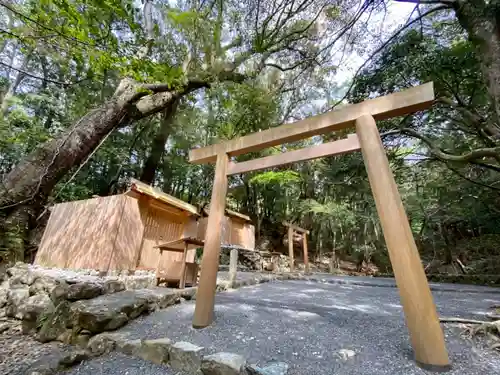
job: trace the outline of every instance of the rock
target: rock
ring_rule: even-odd
[[[33,374],[52,375],[58,372],[60,365],[60,361],[65,354],[60,352],[56,352],[45,355],[41,358],[32,363],[27,373],[33,375]]]
[[[0,308],[5,306],[7,304],[8,296],[8,289],[5,289],[0,287]]]
[[[97,297],[103,293],[103,289],[100,285],[93,283],[79,282],[69,286],[66,298],[71,301],[75,301],[85,299],[91,299]]]
[[[73,350],[61,357],[59,361],[59,367],[65,368],[70,367],[79,363],[89,358],[89,354],[84,350],[79,350]]]
[[[68,285],[65,281],[61,280],[57,280],[48,276],[42,275],[37,277],[33,284],[29,287],[30,295],[34,295],[42,293],[48,294],[55,305],[65,299],[68,291]]]
[[[71,344],[83,348],[87,348],[89,342],[92,336],[91,335],[86,333],[84,334],[81,333],[77,335],[73,335],[71,338]]]
[[[10,289],[7,294],[7,301],[6,316],[13,317],[18,319],[22,319],[22,315],[20,311],[20,308],[29,297],[29,288],[25,287],[21,288]]]
[[[287,363],[281,362],[272,363],[267,365],[263,367],[259,367],[255,365],[250,365],[246,367],[248,375],[287,375],[289,367]]]
[[[39,276],[30,287],[29,290],[30,291],[30,295],[33,295],[41,293],[45,293],[50,294],[50,289],[56,285],[56,281],[52,278],[45,276]]]
[[[11,325],[8,323],[0,323],[0,334],[4,332],[5,332],[10,329]]]
[[[140,350],[135,354],[142,358],[157,364],[163,364],[169,361],[172,342],[169,338],[161,338],[160,339],[148,340],[143,340]],[[174,364],[170,363],[173,368],[175,368]]]
[[[197,291],[198,288],[196,287],[189,287],[178,291],[178,292],[181,298],[183,298],[187,300],[190,300],[195,298]]]
[[[146,271],[146,275],[136,276],[138,275],[123,277],[121,281],[125,282],[126,289],[133,290],[149,288],[156,286],[156,279],[155,275],[150,273]]]
[[[88,300],[84,300],[73,303],[71,307],[72,321],[73,326],[78,329],[86,329],[93,333],[100,333],[109,330],[113,330],[125,324],[129,319],[133,319],[148,310],[148,300],[132,291],[123,291],[117,293],[100,296],[96,298]]]
[[[123,282],[116,280],[106,280],[103,285],[103,293],[106,294],[110,294],[119,292],[125,290],[125,285]]]
[[[178,342],[171,345],[170,350],[170,366],[175,369],[179,370],[183,370],[189,372],[194,372],[200,368],[202,363],[204,348],[199,346],[194,345],[188,342]]]
[[[246,370],[245,369],[246,361],[244,357],[240,355],[236,354],[223,352],[219,352],[212,355],[208,355],[203,358],[201,366],[201,369],[204,375],[244,375]]]
[[[105,353],[109,353],[115,349],[117,345],[117,341],[118,341],[125,336],[118,334],[107,333],[104,333],[93,336],[88,343],[87,348],[92,354],[97,355],[101,355]]]
[[[142,297],[146,298],[148,302],[148,310],[153,311],[158,309],[162,309],[172,305],[178,302],[180,298],[179,293],[175,290],[166,288],[156,287],[151,287],[151,288],[135,290],[135,294]]]
[[[36,321],[39,317],[43,319],[46,314],[50,314],[54,311],[55,307],[52,302],[49,296],[45,294],[38,294],[28,297],[24,302],[19,308],[19,311],[22,316],[22,319],[26,321]]]
[[[337,354],[341,359],[346,360],[349,358],[353,357],[355,354],[356,353],[352,350],[346,349],[340,349]]]
[[[66,329],[64,332],[57,336],[56,340],[66,344],[71,344],[74,339],[75,335],[73,331],[70,329]]]
[[[46,342],[56,340],[58,336],[66,332],[66,328],[69,328],[70,324],[70,303],[66,301],[61,301],[56,307],[52,313],[47,315],[47,316],[35,338],[41,342]]]
[[[46,355],[32,363],[27,372],[22,372],[24,373],[32,375],[36,374],[51,375],[79,363],[88,358],[90,354],[80,349],[76,350],[57,350]]]
[[[139,338],[134,340],[119,340],[116,342],[116,346],[117,350],[123,353],[128,355],[137,356],[141,357],[142,342]]]
[[[22,273],[21,273],[17,276],[13,276],[10,281],[13,283],[15,282],[19,282],[28,286],[32,285],[36,279],[37,277],[32,271],[28,270],[27,270]]]
[[[63,282],[58,284],[53,288],[52,288],[49,295],[54,304],[56,304],[56,305],[60,302],[65,301],[68,293],[69,286],[67,283]]]
[[[20,278],[25,275],[28,271],[28,265],[23,263],[16,263],[16,265],[7,269],[6,274],[11,278]]]

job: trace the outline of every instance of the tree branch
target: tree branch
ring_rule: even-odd
[[[355,79],[360,72],[368,63],[370,61],[388,45],[398,36],[405,30],[415,23],[420,21],[422,18],[427,16],[435,12],[443,10],[447,10],[451,7],[447,5],[442,5],[431,9],[421,14],[416,18],[405,25],[395,33],[391,37],[372,53],[364,63],[358,68],[353,76],[351,84],[346,92],[343,97],[334,104],[329,110],[334,108],[345,100],[348,96],[356,83]]]
[[[58,35],[68,40],[87,46],[95,47],[95,45],[90,44],[86,42],[80,40],[74,37],[68,36],[60,32],[59,31],[46,26],[38,21],[23,14],[4,2],[5,1],[0,1],[0,6],[1,6],[7,9],[14,14],[22,18],[35,24],[45,30],[56,33]]]
[[[491,189],[496,191],[500,191],[500,188],[495,187],[487,184],[482,183],[478,181],[476,181],[468,177],[463,174],[458,170],[454,168],[448,164],[446,164],[448,169],[449,169],[456,174],[467,181],[477,185]]]
[[[498,158],[500,154],[500,147],[484,148],[477,149],[462,155],[455,155],[443,151],[432,142],[432,140],[410,128],[404,128],[396,130],[390,131],[381,134],[381,137],[398,134],[404,134],[409,135],[422,141],[428,146],[429,150],[433,156],[443,161],[450,162],[465,162],[476,163],[477,160],[487,157]],[[500,171],[500,167],[489,164],[485,164],[481,163],[481,165],[493,167]]]
[[[41,77],[33,74],[21,69],[16,68],[8,64],[4,63],[0,60],[0,65],[7,67],[32,78],[46,82],[55,83],[53,84],[64,86],[69,86],[80,83],[86,80],[88,79],[86,78],[85,78],[81,80],[73,82],[65,82],[53,80],[45,77]]]

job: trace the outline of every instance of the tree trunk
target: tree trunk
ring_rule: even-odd
[[[152,142],[150,153],[145,163],[141,173],[140,180],[148,184],[152,184],[154,180],[160,162],[165,150],[165,145],[171,133],[173,122],[178,105],[178,100],[173,100],[165,109],[162,116],[160,127]]]
[[[458,0],[452,4],[457,17],[461,25],[468,33],[471,40],[478,50],[483,73],[491,100],[495,121],[487,125],[486,130],[492,136],[498,139],[500,138],[500,30],[498,22],[500,22],[500,0],[492,0],[488,2],[482,0]]]
[[[55,185],[72,167],[81,163],[108,133],[128,120],[130,108],[130,99],[135,93],[134,87],[120,87],[114,97],[96,109],[91,111],[70,128],[58,137],[45,143],[23,159],[11,172],[6,175],[0,188],[0,209],[4,210],[11,206],[31,201],[37,195],[48,196]]]

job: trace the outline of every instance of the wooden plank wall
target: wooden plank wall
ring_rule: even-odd
[[[255,229],[252,224],[237,218],[225,216],[222,222],[222,226],[221,243],[225,245],[231,245],[240,246],[246,249],[253,250],[255,249]],[[199,220],[199,238],[203,240],[206,230],[207,224],[209,217],[205,217]]]
[[[135,270],[138,257],[142,242],[144,231],[144,224],[141,219],[141,213],[138,199],[123,195],[122,212],[114,244],[114,250],[111,257],[109,267],[110,270]]]
[[[35,260],[35,264],[51,267],[81,269],[98,269],[104,271],[109,269],[122,215],[127,205],[133,210],[131,203],[125,196],[117,195],[118,196],[102,197],[80,201],[62,203],[54,206],[52,211]],[[137,239],[143,235],[138,231],[127,239],[131,241],[121,250],[127,253],[133,253]]]
[[[146,216],[144,236],[138,264],[138,268],[143,269],[156,269],[159,257],[159,250],[154,247],[160,244],[178,239],[182,237],[188,217],[183,214],[177,214],[171,213],[162,209],[157,206],[150,206]],[[182,260],[182,254],[171,252],[163,252],[161,262],[161,266],[167,269],[172,266],[173,262]],[[187,261],[194,261],[195,251],[193,250],[188,252]]]

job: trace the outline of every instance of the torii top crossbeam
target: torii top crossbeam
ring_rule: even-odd
[[[450,366],[443,334],[428,283],[403,205],[375,121],[408,114],[429,108],[434,100],[433,84],[431,82],[404,91],[369,100],[297,122],[283,125],[221,143],[189,151],[189,158],[192,163],[216,163],[210,206],[211,219],[207,225],[199,285],[192,327],[202,328],[211,324],[213,318],[220,248],[221,222],[224,212],[229,175],[262,169],[326,156],[343,154],[352,151],[361,150],[387,246],[417,363],[428,369],[447,370]],[[230,162],[229,157],[262,150],[269,147],[355,126],[356,132],[345,139],[239,163]]]
[[[353,127],[356,119],[362,114],[370,114],[376,121],[409,114],[429,108],[434,100],[433,82],[425,84],[400,92],[362,102],[357,104],[349,105],[339,109],[292,123],[286,124],[221,143],[189,151],[189,161],[196,164],[211,163],[215,162],[218,153],[225,152],[230,156],[234,156],[257,151],[284,143],[297,141],[309,137],[343,129]]]

